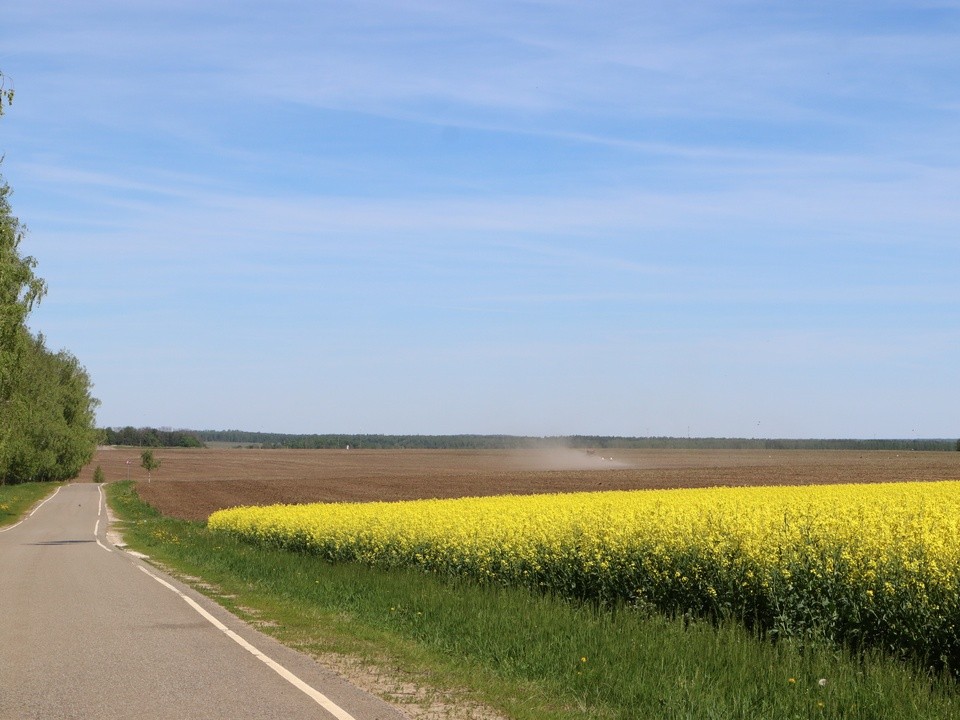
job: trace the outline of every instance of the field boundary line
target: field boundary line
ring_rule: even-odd
[[[262,662],[288,682],[313,700],[331,715],[339,720],[357,720],[354,717],[323,694],[314,688],[231,630],[191,598],[174,586],[153,573],[141,565],[137,565],[139,569],[153,579],[182,598],[187,604],[206,620],[245,650]]]

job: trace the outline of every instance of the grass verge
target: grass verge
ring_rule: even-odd
[[[458,689],[443,698],[450,717],[492,717],[488,707],[517,720],[565,720],[573,718],[640,718],[732,720],[790,719],[915,720],[960,717],[960,694],[951,681],[928,677],[914,668],[877,655],[854,658],[836,648],[760,642],[737,625],[714,626],[625,610],[613,613],[508,588],[483,588],[467,582],[449,582],[411,571],[382,571],[351,565],[332,565],[316,558],[246,545],[207,531],[203,525],[164,518],[137,498],[132,483],[109,485],[109,501],[125,524],[126,542],[178,573],[202,579],[201,589],[280,640],[321,657],[356,657],[361,665],[379,668],[377,674],[395,689],[380,692],[397,701],[409,694],[409,686]]]
[[[17,522],[24,513],[37,502],[60,486],[60,483],[42,482],[44,483],[27,483],[12,485],[0,485],[0,528]]]

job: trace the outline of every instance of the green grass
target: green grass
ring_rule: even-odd
[[[17,522],[25,512],[37,502],[60,486],[60,483],[42,482],[44,483],[28,483],[12,485],[0,485],[0,528]]]
[[[624,609],[613,612],[506,588],[483,588],[467,582],[450,582],[410,571],[387,572],[351,565],[332,565],[309,556],[250,546],[207,531],[201,524],[165,519],[138,500],[130,482],[109,486],[110,502],[127,524],[127,543],[167,566],[211,584],[218,600],[238,613],[268,624],[264,629],[285,642],[317,654],[332,653],[356,656],[416,683],[439,688],[457,688],[461,699],[482,702],[515,720],[586,718],[653,718],[671,720],[776,719],[915,720],[960,717],[960,694],[952,681],[929,677],[909,666],[875,655],[855,658],[836,648],[759,641],[737,625],[713,626]]]

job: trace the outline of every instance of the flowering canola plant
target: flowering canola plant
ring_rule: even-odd
[[[469,577],[484,582],[524,586],[564,596],[607,603],[627,602],[666,611],[713,617],[738,616],[764,632],[782,636],[816,633],[860,647],[878,646],[956,670],[960,665],[960,482],[631,491],[367,503],[346,503],[237,508],[213,513],[208,528],[260,544],[316,554],[329,560],[357,562],[379,567],[412,567],[436,574]]]

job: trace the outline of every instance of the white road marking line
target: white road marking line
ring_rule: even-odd
[[[139,569],[162,585],[178,595],[200,615],[244,649],[273,670],[285,680],[308,696],[338,720],[356,720],[353,716],[341,708],[328,698],[281,665],[263,653],[227,627],[193,600],[178,589],[142,566],[138,565]]]
[[[51,500],[60,490],[62,486],[61,486],[52,494],[38,505],[27,517],[13,525],[0,529],[0,533],[8,531],[20,525],[27,519],[32,516],[45,504]]]
[[[95,524],[94,535],[97,545],[108,552],[112,552],[112,549],[103,544],[98,537],[100,520],[102,515],[105,502],[102,486],[98,485],[99,496],[97,520]]]

